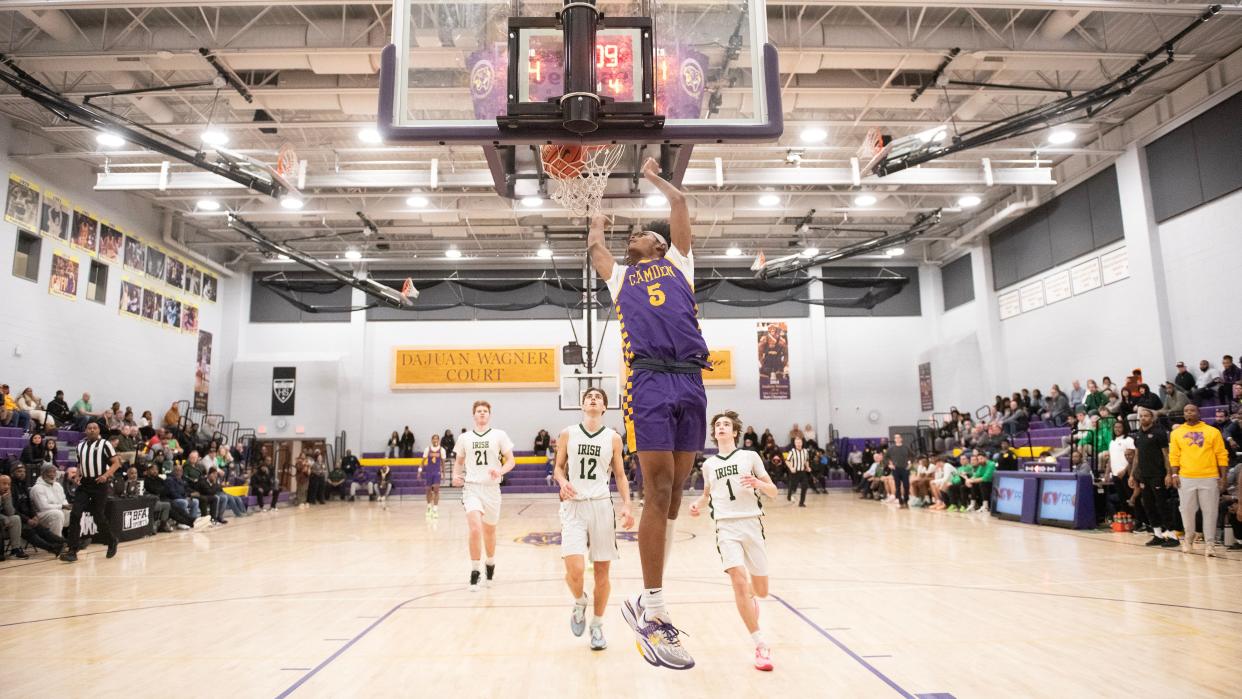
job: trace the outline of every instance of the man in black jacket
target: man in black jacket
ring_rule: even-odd
[[[74,422],[74,418],[71,410],[64,398],[64,392],[61,390],[57,390],[54,399],[48,403],[46,407],[48,414],[52,416],[58,425],[70,424]]]
[[[177,524],[191,529],[194,524],[194,519],[182,506],[173,502],[168,492],[165,480],[160,477],[160,470],[157,463],[149,463],[146,468],[146,472],[143,481],[145,493],[160,498],[155,510],[161,531],[171,531],[171,527],[168,522],[170,519]]]
[[[251,477],[249,483],[250,494],[255,496],[261,512],[276,509],[279,490],[274,484],[270,468],[270,457],[265,457]],[[270,507],[264,504],[264,498],[268,495],[272,496]]]
[[[66,542],[58,533],[54,533],[40,524],[31,499],[29,486],[26,482],[26,467],[20,464],[13,468],[12,477],[12,499],[13,505],[22,522],[22,535],[25,540],[38,548],[45,550],[58,556],[64,548]]]

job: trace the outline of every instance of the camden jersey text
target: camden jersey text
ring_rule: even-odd
[[[741,484],[741,476],[753,475],[757,478],[767,474],[758,453],[748,450],[737,449],[725,456],[714,455],[706,459],[702,468],[705,480],[710,488],[710,512],[713,519],[720,520],[763,516],[763,511],[758,490]]]
[[[705,360],[709,353],[697,320],[697,307],[693,290],[693,254],[683,255],[672,245],[663,259],[643,260],[634,265],[615,264],[613,272],[607,283],[615,305],[621,333],[624,355],[627,367],[635,357],[673,361]]]
[[[502,454],[507,449],[512,450],[512,441],[502,429],[489,429],[481,434],[472,430],[459,436],[454,451],[465,453],[465,483],[499,484],[499,480],[492,479],[488,471],[502,467]]]
[[[604,426],[594,433],[588,433],[580,423],[567,428],[568,433],[566,470],[568,478],[575,492],[575,500],[607,499],[611,496],[609,484],[612,475],[613,441],[617,433],[611,428]]]

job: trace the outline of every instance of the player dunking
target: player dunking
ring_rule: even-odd
[[[452,480],[454,487],[463,487],[462,498],[469,530],[468,543],[471,561],[470,590],[477,591],[479,587],[481,552],[486,551],[486,581],[489,586],[494,577],[495,567],[496,529],[499,519],[501,504],[500,480],[515,466],[511,440],[504,431],[490,428],[491,407],[488,402],[480,400],[473,403],[474,430],[461,434],[455,449],[457,456],[454,464]]]
[[[621,613],[637,635],[639,649],[650,664],[676,669],[690,669],[695,663],[682,644],[664,603],[663,578],[665,563],[671,547],[684,484],[706,436],[706,398],[701,372],[707,365],[708,350],[696,318],[690,213],[683,193],[660,177],[657,161],[649,158],[642,167],[643,175],[669,200],[671,211],[669,222],[653,222],[629,236],[625,265],[618,265],[605,243],[603,216],[593,216],[588,237],[588,251],[593,268],[607,283],[616,307],[626,368],[625,392],[622,403],[629,449],[638,453],[643,478],[645,503],[639,527],[638,542],[645,590],[635,598],[624,602]]]
[[[603,425],[602,418],[607,406],[607,396],[601,388],[593,387],[585,392],[582,399],[584,421],[566,428],[556,440],[555,475],[561,494],[562,552],[566,570],[566,581],[575,600],[570,622],[571,629],[575,636],[581,636],[586,627],[586,610],[590,601],[584,590],[583,577],[588,551],[593,565],[595,599],[590,626],[590,646],[592,650],[603,650],[607,645],[601,626],[610,591],[610,562],[619,558],[616,543],[616,523],[609,485],[610,476],[615,475],[621,501],[621,520],[624,528],[631,529],[635,521],[631,513],[628,486],[623,467],[621,438],[614,430]]]
[[[736,413],[729,411],[712,417],[712,437],[719,447],[718,454],[707,458],[703,466],[704,480],[704,494],[689,506],[691,515],[697,517],[705,503],[710,502],[710,513],[716,524],[717,546],[725,573],[730,576],[738,611],[755,644],[754,665],[758,670],[769,671],[773,669],[770,650],[760,630],[758,599],[768,595],[768,565],[762,521],[763,512],[759,493],[776,498],[778,491],[765,470],[759,454],[753,451],[738,449],[737,442],[742,430],[742,424]]]

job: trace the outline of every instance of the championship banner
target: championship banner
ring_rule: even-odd
[[[291,416],[295,414],[296,367],[273,367],[271,415],[276,416]]]
[[[426,388],[453,389],[473,388],[481,384],[494,388],[558,388],[560,347],[464,348],[466,349],[398,347],[393,352],[392,389]]]
[[[730,349],[709,350],[708,361],[712,368],[711,370],[703,369],[702,374],[704,386],[730,386],[735,385],[732,350]]]
[[[768,322],[760,321],[757,325],[759,373],[759,396],[761,400],[787,400],[791,398],[791,387],[789,373],[788,328],[786,322]]]
[[[207,411],[210,386],[211,358],[213,335],[207,331],[199,331],[197,348],[193,406],[195,410]]]
[[[932,384],[931,367],[931,363],[923,363],[918,366],[919,388],[922,411],[932,411],[934,407],[933,391]]]

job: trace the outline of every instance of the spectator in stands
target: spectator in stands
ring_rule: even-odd
[[[774,483],[782,483],[787,486],[791,483],[792,475],[783,454],[779,451],[764,461],[767,470]]]
[[[1199,362],[1199,372],[1196,378],[1195,386],[1190,393],[1192,400],[1197,402],[1215,397],[1221,380],[1220,372],[1210,365],[1208,360],[1204,359]]]
[[[1044,420],[1058,427],[1064,426],[1067,417],[1071,414],[1070,403],[1066,396],[1062,393],[1058,385],[1054,384],[1050,390],[1050,402],[1048,408],[1043,414]]]
[[[1155,411],[1162,409],[1163,403],[1158,395],[1152,392],[1148,384],[1142,382],[1138,387],[1137,395],[1133,399],[1136,410],[1139,408],[1145,408]]]
[[[1128,483],[1131,490],[1138,493],[1143,515],[1154,536],[1145,545],[1171,548],[1179,545],[1175,531],[1178,525],[1176,514],[1170,505],[1168,488],[1172,483],[1169,461],[1169,441],[1167,432],[1156,423],[1156,413],[1148,409],[1139,409],[1139,428],[1132,433],[1134,460],[1129,472]]]
[[[22,536],[22,519],[13,506],[11,477],[7,475],[0,475],[0,539],[8,539],[0,544],[0,561],[4,560],[7,552],[16,558],[23,559],[30,557],[24,552],[25,542]]]
[[[386,446],[386,458],[397,458],[401,453],[401,436],[395,429],[391,434]]]
[[[416,440],[415,436],[410,427],[406,425],[400,439],[400,452],[401,458],[413,458],[414,454],[414,448]]]
[[[1242,461],[1242,410],[1237,410],[1231,414],[1231,420],[1221,429],[1231,464]]]
[[[208,516],[205,520],[201,506],[204,502],[195,496],[191,489],[191,485],[184,480],[183,465],[177,464],[173,468],[165,482],[165,491],[174,507],[178,507],[186,512],[195,521],[194,528],[200,528],[210,522],[212,518]],[[215,502],[210,502],[213,509]]]
[[[219,445],[214,449],[215,459],[214,457],[216,467],[222,471],[226,476],[230,476],[234,474],[236,467],[232,452],[226,445]]]
[[[1027,409],[1029,411],[1038,410],[1042,410],[1042,405],[1039,405],[1033,402],[1032,396],[1030,390],[1024,387],[1021,391],[1021,401]]]
[[[451,459],[455,453],[456,442],[451,429],[446,429],[443,434],[440,441],[440,445],[444,450],[446,454]]]
[[[265,512],[276,509],[280,490],[274,480],[271,468],[271,458],[265,457],[259,464],[254,473],[249,478],[249,493],[256,497],[260,512]],[[270,505],[265,505],[265,498],[270,495]]]
[[[1114,413],[1119,419],[1124,421],[1129,415],[1134,413],[1136,408],[1134,400],[1134,396],[1129,388],[1123,388],[1121,391],[1121,400],[1117,410]]]
[[[137,497],[141,495],[143,491],[138,478],[138,471],[135,466],[131,466],[126,469],[124,478],[121,483],[120,487],[116,489],[119,497]]]
[[[164,415],[162,423],[162,427],[171,431],[179,431],[181,418],[177,402],[173,402]]]
[[[536,456],[546,456],[551,444],[549,431],[542,429],[537,434],[534,441],[533,450]]]
[[[914,507],[926,507],[932,504],[931,497],[931,483],[933,479],[935,470],[927,456],[919,456],[911,475],[911,482],[910,486],[911,496],[909,504]]]
[[[32,428],[51,429],[55,428],[56,424],[53,418],[44,407],[41,399],[35,396],[31,387],[26,387],[15,401],[18,410],[26,413],[29,417]]]
[[[330,501],[333,494],[338,496],[341,500],[345,500],[349,496],[346,473],[338,465],[328,472],[325,489],[326,499]]]
[[[1107,390],[1105,390],[1105,395],[1108,400],[1104,407],[1103,405],[1100,410],[1107,409],[1110,415],[1114,415],[1120,412],[1123,399],[1110,389]]]
[[[137,434],[137,423],[134,417],[132,407],[126,406],[122,419],[122,425],[130,427],[134,430],[134,434]]]
[[[1123,388],[1129,390],[1131,397],[1135,396],[1137,388],[1142,382],[1143,384],[1142,372],[1140,368],[1135,368],[1127,378],[1124,384]]]
[[[759,446],[755,438],[749,437],[744,437],[743,442],[741,447],[742,449],[759,453]]]
[[[360,463],[355,455],[353,455],[351,450],[347,450],[341,460],[340,466],[346,475],[347,479],[351,480],[360,467]]]
[[[963,454],[962,463],[953,471],[948,488],[948,512],[959,512],[966,511],[970,498],[970,492],[967,481],[974,476],[974,456]]]
[[[56,425],[61,426],[71,424],[74,420],[72,411],[64,398],[64,391],[57,390],[53,399],[47,406],[47,412],[55,421]]]
[[[116,438],[116,444],[114,444],[117,454],[123,464],[130,464],[134,462],[136,458],[138,446],[136,428],[122,423]]]
[[[325,504],[327,499],[326,483],[327,469],[321,452],[316,451],[311,458],[310,478],[308,488],[309,504]]]
[[[872,463],[864,473],[856,490],[860,493],[860,499],[877,498],[876,492],[883,493],[882,481],[884,476],[884,454],[880,452],[874,452],[872,456]]]
[[[1109,376],[1104,376],[1101,380],[1101,390],[1107,393],[1109,391],[1115,391],[1116,390]]]
[[[375,486],[379,501],[384,508],[387,509],[386,500],[393,488],[393,483],[391,469],[387,464],[383,464],[378,470],[376,476],[376,482]]]
[[[952,482],[952,477],[956,470],[946,458],[938,455],[933,461],[930,485],[932,500],[931,510],[944,510],[949,506],[948,495],[948,489]]]
[[[30,491],[30,495],[38,524],[57,535],[62,535],[66,526],[71,506],[66,497],[63,487],[58,481],[60,475],[58,469],[53,464],[43,464],[40,469],[40,477]]]
[[[309,461],[305,454],[300,454],[295,462],[295,468],[294,479],[296,488],[294,502],[299,508],[304,508],[309,507],[309,487],[311,474]]]
[[[156,429],[153,423],[153,414],[148,410],[142,413],[138,421],[139,434],[146,440],[150,440],[156,433]]]
[[[104,423],[104,433],[106,437],[114,434],[118,434],[123,423],[124,414],[119,402],[113,402],[109,408],[105,409],[101,416]]]
[[[788,443],[792,445],[793,442],[796,437],[804,437],[801,427],[798,423],[794,423],[788,433],[787,438]]]
[[[1087,380],[1087,392],[1081,407],[1085,408],[1085,412],[1096,410],[1101,406],[1107,404],[1107,398],[1104,393],[1100,390],[1098,384],[1092,379]],[[1079,406],[1074,406],[1075,413],[1079,410]]]
[[[1169,381],[1164,384],[1164,397],[1163,406],[1155,412],[1159,415],[1167,425],[1170,419],[1176,418],[1180,420],[1185,406],[1189,401],[1189,396],[1175,381]]]
[[[1196,383],[1196,378],[1188,369],[1184,362],[1178,361],[1176,364],[1176,373],[1173,381],[1180,390],[1188,395],[1194,390]]]
[[[1039,413],[1046,409],[1047,403],[1039,388],[1037,388],[1032,390],[1031,399],[1032,408],[1030,408],[1033,413]]]
[[[1242,382],[1242,368],[1234,364],[1233,356],[1227,354],[1222,357],[1222,365],[1221,374],[1218,392],[1218,399],[1222,402],[1227,402],[1232,396],[1234,386]]]
[[[1028,431],[1029,427],[1029,414],[1019,402],[1011,399],[1008,404],[1008,409],[1002,421],[1002,429],[1005,434],[1010,435],[1022,434]]]
[[[183,506],[174,504],[169,496],[165,480],[160,477],[159,465],[150,462],[147,466],[143,480],[144,490],[147,495],[159,498],[155,508],[159,531],[171,531],[172,527],[169,520],[175,523],[179,528],[188,529],[193,527],[195,520]]]
[[[14,508],[22,520],[22,536],[25,541],[39,548],[58,556],[65,547],[65,541],[58,532],[51,531],[39,520],[31,495],[31,487],[26,483],[26,467],[18,463],[12,470],[12,499]]]
[[[1242,383],[1236,383],[1232,386],[1231,395],[1227,408],[1230,413],[1233,413],[1242,410]]]
[[[41,433],[35,432],[30,435],[27,446],[24,447],[20,455],[20,462],[27,467],[27,472],[32,474],[41,472],[42,465],[51,463],[44,444],[44,438]]]
[[[84,392],[81,398],[73,404],[71,411],[74,421],[74,431],[83,432],[86,426],[93,419],[98,417],[98,413],[95,412],[91,403],[91,397],[89,392]]]
[[[1012,447],[1012,442],[1008,439],[1003,439],[999,449],[995,455],[996,470],[1003,471],[1018,471],[1018,459]]]
[[[207,465],[202,462],[199,452],[192,449],[186,457],[184,473],[186,482],[192,484],[196,483],[206,475],[207,471]]]
[[[758,451],[758,447],[760,443],[759,437],[752,426],[748,426],[743,436],[743,444],[748,438],[754,446],[753,451]]]
[[[201,496],[209,498],[214,502],[214,524],[219,525],[224,525],[228,523],[225,517],[225,508],[231,508],[238,517],[244,515],[244,508],[240,513],[236,506],[230,500],[230,496],[223,491],[223,486],[220,481],[218,469],[211,467],[204,476],[196,480],[193,484],[193,489]]]
[[[358,468],[349,478],[348,490],[350,503],[355,501],[358,490],[366,490],[370,500],[374,501],[377,497],[374,483],[370,481],[368,474],[365,469]]]
[[[1220,492],[1226,490],[1225,471],[1227,464],[1227,453],[1220,432],[1215,428],[1201,421],[1198,407],[1192,403],[1184,409],[1184,423],[1173,430],[1170,439],[1169,459],[1173,485],[1178,488],[1180,509],[1185,537],[1182,548],[1185,553],[1192,553],[1197,512],[1201,512],[1205,546],[1204,555],[1210,557],[1214,555],[1214,544]]]
[[[1068,397],[1070,405],[1072,411],[1077,409],[1077,407],[1084,404],[1086,395],[1086,391],[1082,386],[1079,380],[1076,379],[1072,381],[1072,388]]]
[[[27,430],[30,424],[30,415],[24,411],[19,409],[14,399],[10,394],[10,390],[8,384],[0,384],[0,425],[5,425]]]
[[[971,502],[966,511],[988,512],[990,508],[990,498],[992,490],[992,482],[997,466],[995,462],[988,459],[984,453],[976,451],[972,458],[973,472],[970,477],[964,478],[964,483],[970,494]]]

